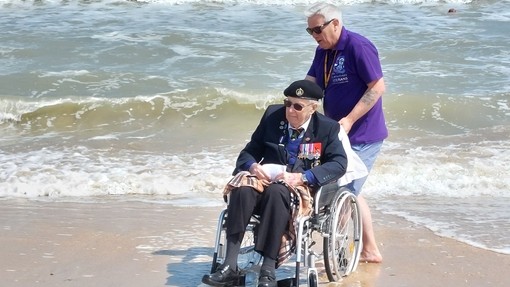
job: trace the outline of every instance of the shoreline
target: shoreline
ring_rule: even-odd
[[[1,201],[0,211],[2,234],[0,238],[0,276],[6,286],[205,286],[200,283],[201,278],[210,268],[217,219],[222,207],[178,207],[170,205],[135,201],[110,201],[98,203],[43,202],[13,199]],[[505,274],[510,267],[510,256],[475,247],[433,234],[430,230],[416,226],[396,216],[384,214],[373,209],[374,229],[384,260],[382,264],[370,264],[360,263],[356,272],[336,283],[326,283],[319,270],[321,286],[364,286],[368,287],[423,286],[510,286],[510,278]]]

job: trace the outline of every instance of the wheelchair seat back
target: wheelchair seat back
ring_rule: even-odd
[[[314,197],[314,214],[319,214],[323,212],[326,206],[327,206],[331,205],[334,198],[338,193],[343,191],[344,189],[339,187],[336,182],[335,182],[321,187],[317,192]]]

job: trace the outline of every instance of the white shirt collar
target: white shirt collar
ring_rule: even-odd
[[[289,133],[291,129],[296,129],[303,128],[303,131],[306,131],[309,125],[311,120],[311,115],[307,121],[306,121],[300,126],[296,128],[291,126],[289,122]]]

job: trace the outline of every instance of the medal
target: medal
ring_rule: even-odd
[[[316,161],[317,162],[321,155],[321,148],[322,144],[320,142],[318,143],[300,144],[299,149],[298,158],[311,160],[315,159]]]

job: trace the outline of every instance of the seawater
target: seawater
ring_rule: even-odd
[[[119,0],[77,1],[2,1],[0,7],[0,196],[5,200],[16,198],[35,200],[92,202],[110,197],[127,200],[140,200],[185,206],[222,206],[221,191],[232,170],[238,152],[247,142],[265,107],[283,100],[282,90],[291,82],[304,77],[311,62],[316,44],[305,31],[306,21],[302,12],[312,1],[282,1],[123,1]],[[434,232],[475,246],[509,254],[510,182],[508,163],[510,159],[510,33],[510,0],[476,1],[355,1],[336,1],[343,6],[345,27],[369,37],[379,48],[387,89],[383,99],[390,135],[363,191],[374,208],[403,217]],[[457,13],[446,13],[452,7]]]

